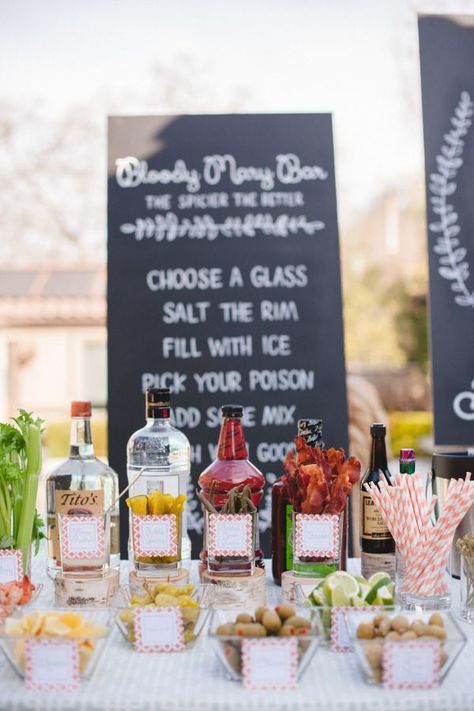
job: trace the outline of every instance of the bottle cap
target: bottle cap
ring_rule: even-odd
[[[384,436],[386,433],[386,428],[385,424],[381,423],[373,423],[370,428],[370,432],[372,436]]]
[[[224,417],[241,417],[243,414],[243,406],[235,404],[226,404],[221,407],[221,412]]]
[[[91,401],[72,401],[70,410],[71,414],[71,417],[91,417]]]
[[[304,437],[305,440],[308,446],[324,448],[324,443],[322,437],[322,419],[307,418],[297,420],[297,432],[298,436]]]
[[[170,388],[150,388],[146,390],[145,396],[146,404],[147,406],[170,407]]]
[[[411,448],[402,448],[404,449],[400,449],[400,460],[414,460],[415,458],[415,450]]]

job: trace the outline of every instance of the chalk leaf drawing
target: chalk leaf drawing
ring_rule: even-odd
[[[437,172],[431,174],[429,180],[430,201],[433,213],[437,216],[435,221],[429,224],[429,230],[437,236],[434,250],[439,256],[439,266],[438,271],[441,277],[451,281],[451,289],[456,293],[454,300],[458,305],[474,307],[474,291],[470,291],[467,283],[470,275],[469,264],[466,260],[467,250],[462,246],[458,236],[461,230],[458,220],[458,215],[448,198],[454,194],[457,188],[455,180],[458,172],[463,164],[464,138],[470,129],[474,112],[474,103],[468,91],[463,91],[453,115],[450,120],[452,127],[444,136],[444,141],[439,153],[436,157]]]

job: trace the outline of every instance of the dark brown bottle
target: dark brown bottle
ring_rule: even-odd
[[[391,475],[388,468],[385,439],[386,431],[385,425],[380,423],[374,423],[370,430],[372,439],[370,464],[361,482],[361,563],[362,575],[367,578],[376,572],[385,571],[393,580],[395,575],[395,544],[392,536],[385,524],[372,499],[365,489],[364,484],[372,482],[377,486],[383,475],[389,485],[391,485]]]

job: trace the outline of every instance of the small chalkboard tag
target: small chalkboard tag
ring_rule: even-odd
[[[242,671],[244,688],[254,690],[287,690],[294,689],[297,684],[298,659],[297,650],[297,639],[293,637],[285,639],[242,639]]]
[[[383,683],[385,688],[398,689],[428,689],[436,687],[439,682],[440,654],[440,643],[435,640],[432,641],[423,641],[385,642],[383,653]]]
[[[354,615],[363,613],[367,613],[367,607],[347,607],[340,606],[331,608],[331,629],[330,638],[332,651],[345,653],[354,651],[348,632],[346,620],[346,614]],[[322,614],[325,612],[322,609]]]
[[[40,691],[73,691],[79,688],[79,655],[77,642],[69,640],[47,640],[43,639],[33,640],[25,641],[25,684],[27,688]]]
[[[13,581],[20,582],[23,576],[23,571],[22,569],[23,565],[22,550],[0,550],[0,584],[9,583]]]
[[[61,516],[61,557],[63,561],[68,559],[77,560],[93,560],[102,559],[105,555],[105,541],[104,518],[101,516]]]
[[[253,552],[252,527],[252,514],[209,514],[209,554],[213,557],[251,557]]]
[[[137,557],[146,556],[155,556],[159,557],[168,556],[172,557],[178,555],[176,516],[172,514],[167,515],[133,515],[133,534],[134,552]]]
[[[183,616],[180,607],[145,607],[133,609],[133,616],[135,640],[135,649],[139,652],[168,652],[181,651],[185,649]]]
[[[296,514],[295,531],[295,553],[298,558],[306,557],[333,558],[337,557],[338,553],[339,525],[339,517],[336,515],[328,515]]]

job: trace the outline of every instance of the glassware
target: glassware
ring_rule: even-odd
[[[205,497],[213,503],[214,507],[219,511],[226,502],[231,489],[238,487],[250,486],[253,504],[258,508],[263,495],[265,480],[263,474],[248,460],[247,447],[245,442],[241,418],[243,414],[243,408],[239,405],[224,405],[222,409],[223,419],[218,442],[217,459],[199,476],[199,485],[202,492]],[[202,561],[207,565],[207,527],[205,518],[203,541],[203,548],[200,555]],[[263,565],[263,553],[259,545],[259,537],[257,530],[255,558],[257,565]]]
[[[360,483],[361,493],[361,563],[362,575],[366,578],[379,571],[385,572],[393,579],[395,575],[395,545],[392,535],[386,526],[371,497],[365,489],[364,484],[372,482],[378,486],[382,473],[389,486],[391,482],[391,476],[388,467],[385,440],[386,428],[384,424],[374,423],[370,428],[372,440],[370,465]]]
[[[289,501],[288,490],[283,477],[273,483],[272,490],[272,570],[274,581],[280,585],[282,572],[293,569],[293,507]],[[317,446],[324,448],[324,443],[322,439],[322,419],[299,419],[297,425],[297,435],[305,438],[307,444],[312,447]]]
[[[131,435],[127,445],[127,467],[128,483],[132,485],[129,492],[129,496],[148,494],[155,490],[175,496],[186,495],[190,477],[190,445],[186,435],[171,425],[170,390],[151,388],[146,391],[145,402],[146,425]],[[191,559],[191,544],[187,532],[185,507],[181,517],[181,553],[184,560]],[[129,557],[133,554],[131,541],[129,537]],[[138,475],[143,468],[143,474]]]
[[[342,545],[345,519],[344,512],[332,515],[300,514],[293,512],[293,571],[299,575],[303,576],[324,578],[325,576],[342,568]]]
[[[180,570],[182,558],[181,554],[182,538],[181,530],[182,514],[170,514],[161,516],[141,515],[131,513],[132,562],[138,575],[146,577],[167,577],[175,571]],[[169,549],[165,552],[163,546]]]
[[[381,683],[383,673],[382,654],[377,654],[377,664],[375,664],[370,651],[377,644],[382,646],[387,643],[404,645],[404,641],[384,640],[386,638],[362,639],[357,636],[357,630],[360,624],[372,622],[377,611],[372,608],[370,611],[353,614],[349,611],[344,613],[348,634],[360,668],[366,681],[371,684]],[[443,613],[443,619],[446,638],[440,641],[441,649],[441,664],[439,676],[440,682],[444,679],[466,644],[466,637],[455,620],[451,613]],[[418,620],[428,625],[431,613],[415,612],[402,612],[403,616],[410,624]],[[420,643],[431,641],[423,637],[417,637]],[[401,613],[387,615],[391,618]]]
[[[405,583],[406,569],[405,563],[399,551],[397,549],[396,562],[395,587],[395,596],[396,604],[405,610],[421,611],[438,610],[444,610],[451,608],[451,597],[449,591],[434,595],[425,596],[408,591]],[[448,578],[446,573],[446,580]]]
[[[242,636],[230,634],[223,635],[217,634],[217,629],[222,625],[234,622],[238,614],[242,612],[242,608],[226,610],[214,610],[212,614],[208,633],[216,654],[222,665],[226,676],[231,680],[239,682],[242,678]],[[298,644],[298,679],[300,679],[311,662],[320,642],[320,631],[319,616],[306,607],[296,607],[295,611],[297,616],[307,618],[310,629],[310,633],[296,637]]]
[[[120,563],[118,481],[118,476],[113,470],[94,455],[91,427],[91,403],[87,401],[73,401],[71,405],[71,434],[69,459],[48,475],[46,483],[48,543],[48,575],[53,578],[61,569],[61,564],[58,521],[58,514],[73,515],[103,515],[106,511],[110,511],[110,564],[112,568],[119,569]]]
[[[236,514],[214,514],[206,511],[207,549],[207,561],[209,573],[244,575],[250,574],[254,571],[256,542],[258,526],[258,513]]]
[[[58,521],[61,569],[63,573],[69,575],[79,574],[96,577],[106,575],[110,567],[110,516],[108,512],[102,515],[73,515],[58,513],[57,517]]]
[[[80,666],[79,670],[81,679],[88,679],[92,674],[105,648],[107,640],[113,628],[116,612],[112,610],[82,609],[73,611],[69,608],[57,608],[50,610],[36,608],[30,609],[16,608],[9,619],[20,620],[24,615],[34,616],[38,619],[45,615],[61,617],[62,615],[67,616],[70,621],[78,614],[84,622],[84,636],[71,628],[71,636],[64,635],[58,636],[53,633],[49,634],[40,630],[34,633],[25,631],[14,636],[9,635],[5,626],[0,629],[0,645],[7,659],[20,677],[24,677],[24,649],[26,640],[44,640],[60,642],[68,640],[78,643]],[[94,632],[89,631],[95,626]],[[52,622],[49,627],[53,627]]]
[[[469,623],[474,624],[474,555],[461,554],[460,557],[461,570],[460,589],[460,608],[459,613],[462,619]]]

